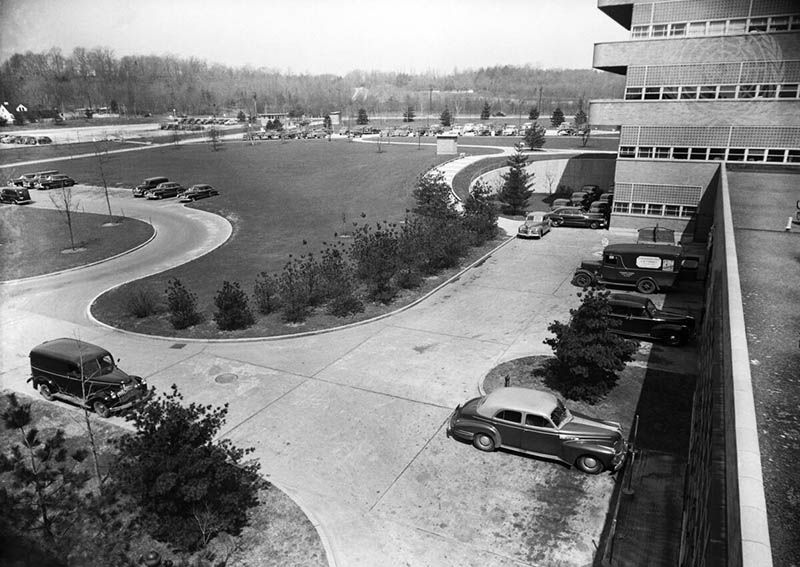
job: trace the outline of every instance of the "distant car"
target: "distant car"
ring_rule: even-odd
[[[31,203],[32,201],[28,188],[16,187],[5,187],[0,190],[0,202],[7,204],[15,204],[19,205]]]
[[[36,187],[37,189],[46,190],[55,188],[70,187],[76,184],[75,180],[68,176],[63,174],[55,174],[44,177],[41,177],[37,182]]]
[[[50,137],[46,136],[40,136],[36,138],[37,142],[37,144],[43,145],[52,143],[52,139]]]
[[[551,230],[551,221],[546,217],[546,213],[539,211],[528,213],[524,222],[519,226],[517,236],[521,238],[525,238],[529,237],[538,238],[542,237]]]
[[[15,136],[11,135],[5,135],[1,137],[0,138],[0,143],[6,143],[4,144],[14,143]]]
[[[570,199],[563,198],[559,198],[554,200],[550,208],[551,210],[552,211],[561,207],[565,207],[570,206],[571,202]]]
[[[154,200],[174,197],[186,190],[180,183],[174,182],[165,182],[160,184],[156,187],[147,191],[145,195],[146,199]]]
[[[142,183],[133,188],[133,197],[137,198],[144,197],[146,192],[157,187],[159,184],[164,183],[169,181],[167,177],[161,176],[156,176],[144,179]]]
[[[695,328],[695,319],[685,310],[661,310],[648,298],[626,293],[614,293],[609,295],[608,300],[612,310],[611,317],[619,322],[619,326],[613,327],[612,332],[625,336],[653,341],[662,341],[667,344],[673,346],[685,344],[691,339]]]
[[[106,350],[95,345],[71,338],[61,338],[45,342],[32,349],[30,353],[31,376],[28,380],[33,386],[46,400],[51,401],[57,398],[91,409],[101,417],[108,417],[114,413],[121,412],[147,400],[153,394],[141,377],[128,375],[116,366],[112,355]]]
[[[473,444],[477,449],[488,452],[503,448],[558,461],[590,474],[597,474],[605,470],[616,471],[622,466],[628,448],[619,423],[592,418],[567,409],[562,401],[550,393],[524,388],[508,387],[498,389],[485,396],[474,398],[456,407],[448,422],[447,435]]]
[[[205,184],[196,184],[193,185],[185,191],[179,194],[179,202],[189,202],[219,194],[211,185]]]
[[[553,226],[571,226],[588,227],[592,229],[598,229],[606,226],[606,219],[604,215],[596,213],[589,213],[579,207],[574,207],[561,207],[554,210],[546,215],[550,220]]]
[[[607,202],[595,201],[589,207],[588,212],[606,215],[610,214],[611,209],[611,205]]]

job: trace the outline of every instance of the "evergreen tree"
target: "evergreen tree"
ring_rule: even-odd
[[[403,115],[403,122],[413,122],[415,118],[415,113],[413,107],[414,106],[408,106],[404,112]]]
[[[490,118],[491,112],[491,107],[488,102],[489,101],[485,101],[480,116],[481,120],[487,120]]]
[[[463,208],[463,222],[465,229],[473,235],[473,244],[478,245],[496,236],[498,215],[496,206],[491,197],[491,190],[478,180],[469,195],[464,201]]]
[[[584,109],[579,109],[575,116],[574,120],[576,125],[580,127],[588,122],[588,118],[586,114],[583,110]]]
[[[539,110],[537,106],[535,106],[530,109],[528,116],[529,120],[536,120],[538,119],[540,115]]]
[[[363,108],[359,108],[356,123],[359,125],[365,125],[369,123],[369,119],[366,110]]]
[[[448,107],[445,107],[440,117],[440,121],[441,125],[447,127],[451,126],[452,118],[451,114]]]
[[[590,287],[577,295],[583,297],[581,305],[576,309],[570,310],[570,319],[567,324],[555,321],[547,327],[555,336],[543,341],[554,350],[557,362],[552,379],[554,386],[567,398],[593,403],[607,394],[616,384],[618,377],[617,373],[624,369],[637,349],[636,343],[628,340],[612,332],[613,325],[620,324],[610,317],[611,308],[608,302],[609,292]]]
[[[501,176],[504,181],[503,185],[498,194],[499,200],[505,204],[504,211],[508,214],[513,215],[524,214],[528,204],[528,200],[533,192],[529,187],[533,182],[533,174],[529,174],[525,169],[527,162],[527,157],[523,153],[523,146],[519,144],[515,146],[516,152],[507,159],[506,164],[510,169]]]
[[[532,150],[538,149],[542,147],[546,141],[545,136],[545,129],[540,124],[536,123],[525,131],[524,136],[524,143]]]
[[[197,296],[185,288],[179,279],[173,278],[168,281],[168,288],[166,289],[168,309],[170,313],[169,320],[175,329],[183,329],[198,323],[202,319],[201,315],[197,312]]]
[[[550,119],[552,127],[557,127],[565,121],[565,118],[562,110],[558,106],[553,112]]]
[[[223,287],[218,291],[214,300],[217,310],[213,316],[215,322],[220,330],[233,330],[246,328],[252,325],[256,321],[249,307],[247,295],[242,291],[238,282],[233,282],[223,281]]]
[[[453,203],[450,186],[446,182],[442,173],[436,169],[435,173],[419,175],[416,185],[413,191],[413,195],[416,201],[416,205],[413,210],[414,213],[423,216],[435,218],[455,218],[458,214]]]
[[[323,128],[327,131],[331,131],[332,127],[332,122],[331,118],[329,114],[326,114],[323,120]]]
[[[241,123],[246,121],[247,118],[244,112],[245,111],[240,110],[239,111],[237,114],[237,121]]]

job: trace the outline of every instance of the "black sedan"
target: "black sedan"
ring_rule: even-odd
[[[580,207],[572,206],[556,208],[545,216],[550,219],[553,226],[571,226],[588,227],[594,229],[605,227],[607,225],[605,216],[603,214],[588,212]]]
[[[476,398],[456,407],[448,422],[447,435],[471,443],[479,450],[488,451],[504,448],[531,455],[559,461],[589,474],[598,474],[604,470],[617,471],[622,466],[627,450],[620,424],[598,419],[569,411],[561,400],[549,393],[525,388],[508,387],[496,390],[485,396]]]
[[[611,331],[624,336],[652,341],[661,341],[672,346],[685,344],[691,339],[695,328],[695,320],[686,310],[661,310],[648,298],[626,293],[615,293],[609,295],[608,301],[611,307],[611,317],[619,322],[619,326],[614,326]]]
[[[176,196],[180,193],[184,192],[185,188],[179,183],[175,182],[163,182],[153,189],[148,190],[145,194],[147,199],[154,200],[162,199]]]
[[[218,194],[218,191],[214,189],[211,185],[205,184],[195,184],[179,195],[179,202],[191,202],[200,199],[209,197]]]

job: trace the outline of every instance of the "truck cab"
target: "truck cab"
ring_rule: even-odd
[[[679,274],[683,258],[682,247],[665,244],[615,244],[604,247],[602,259],[582,261],[580,268],[575,273],[572,280],[573,286],[586,287],[598,283],[633,287],[642,294],[650,294],[673,286]]]

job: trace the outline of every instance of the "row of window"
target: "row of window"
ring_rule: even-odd
[[[785,84],[748,84],[665,86],[629,87],[625,88],[625,100],[698,100],[770,98],[795,99],[800,95],[800,85],[796,83],[789,83]]]
[[[690,147],[643,146],[620,146],[618,157],[622,159],[653,159],[676,160],[717,161],[737,161],[783,163],[800,163],[800,149],[758,148]]]
[[[696,206],[670,204],[654,203],[621,202],[615,201],[613,204],[613,212],[620,214],[643,215],[661,217],[684,218],[689,218],[696,214],[697,210]]]
[[[635,39],[694,36],[725,35],[765,32],[779,32],[800,30],[800,15],[785,15],[781,16],[730,19],[643,25],[639,25],[631,27],[631,37]]]

